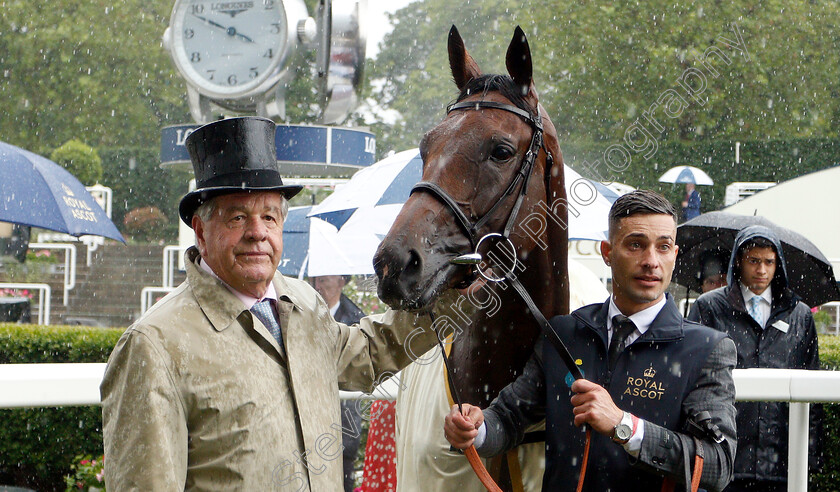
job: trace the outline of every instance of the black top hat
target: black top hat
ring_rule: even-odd
[[[278,191],[289,200],[303,188],[299,185],[284,185],[282,180],[277,162],[275,142],[276,123],[268,119],[256,117],[240,117],[220,120],[201,126],[186,138],[185,144],[190,155],[196,179],[196,190],[186,194],[180,202],[179,213],[183,221],[190,226],[194,212],[200,204],[216,196],[245,191]]]

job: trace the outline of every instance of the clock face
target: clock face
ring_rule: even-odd
[[[237,97],[252,91],[277,72],[278,65],[283,60],[288,32],[286,14],[281,0],[215,0],[211,1],[191,0],[182,0],[176,8],[171,25],[173,53],[176,64],[186,78],[202,92],[214,97]]]

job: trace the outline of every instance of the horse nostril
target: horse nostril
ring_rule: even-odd
[[[409,257],[402,274],[410,278],[419,274],[422,268],[422,260],[418,252],[413,249],[409,251]]]

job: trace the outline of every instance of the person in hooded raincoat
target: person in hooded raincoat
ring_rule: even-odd
[[[771,229],[757,225],[744,228],[735,239],[727,274],[728,285],[701,295],[694,304],[688,319],[725,332],[735,341],[738,353],[737,368],[766,368],[819,369],[818,340],[811,311],[788,286],[788,278],[796,273],[788,271],[779,239]],[[756,401],[736,403],[738,440],[735,464],[735,479],[726,491],[786,491],[788,468],[788,403]],[[816,404],[811,407],[810,451],[810,467],[819,467],[818,443],[822,409]]]

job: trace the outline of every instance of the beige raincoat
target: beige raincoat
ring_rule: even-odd
[[[187,280],[124,333],[110,357],[101,389],[103,405],[106,479],[108,490],[156,490],[251,491],[286,490],[339,491],[342,487],[342,451],[338,388],[369,391],[375,382],[393,373],[430,348],[437,341],[429,326],[429,317],[394,311],[364,318],[358,328],[335,323],[321,297],[305,282],[274,275],[284,347],[280,347],[268,331],[224,285],[197,266],[198,251],[193,247],[187,251]],[[354,434],[360,429],[343,429]],[[363,416],[368,407],[362,404]]]

